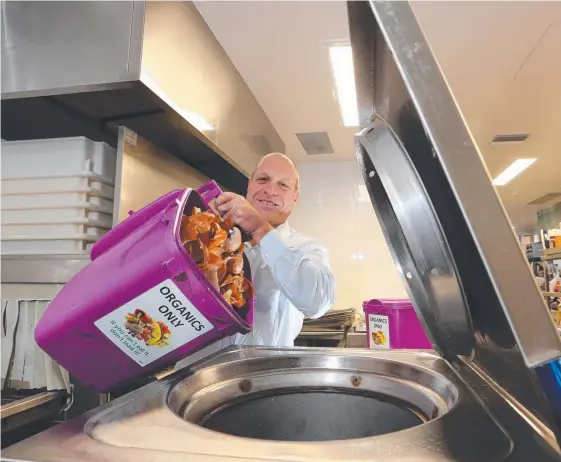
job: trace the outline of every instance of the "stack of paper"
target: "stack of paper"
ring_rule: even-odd
[[[352,325],[355,309],[351,308],[352,309],[338,310],[331,310],[319,319],[311,320],[313,319],[305,319],[302,331],[307,332],[337,331],[346,330]]]

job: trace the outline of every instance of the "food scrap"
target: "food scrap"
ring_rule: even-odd
[[[158,321],[154,321],[148,314],[138,308],[134,313],[129,313],[125,315],[126,322],[124,324],[125,327],[134,338],[144,341],[146,345],[151,346],[163,347],[168,345],[171,332],[165,323]]]
[[[221,294],[229,304],[241,309],[253,295],[253,290],[251,284],[243,275],[243,253],[244,247],[240,230],[232,225],[231,220],[223,220],[211,211],[202,211],[199,207],[194,207],[191,214],[182,217],[180,232],[180,237],[184,247],[208,279]]]

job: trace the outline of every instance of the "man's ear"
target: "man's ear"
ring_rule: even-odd
[[[299,198],[299,189],[295,191],[295,196],[294,201],[296,204]]]

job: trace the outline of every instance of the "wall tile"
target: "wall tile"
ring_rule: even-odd
[[[407,297],[406,292],[390,253],[371,203],[357,202],[358,196],[357,185],[363,184],[358,165],[354,162],[326,162],[302,164],[298,166],[301,182],[300,200],[289,220],[292,227],[304,234],[319,240],[328,248],[330,260],[337,286],[337,297],[333,309],[342,309],[353,307],[360,309],[364,300],[379,297],[384,298]]]

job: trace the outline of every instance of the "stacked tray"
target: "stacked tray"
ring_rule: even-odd
[[[93,244],[112,227],[116,160],[116,151],[104,143],[92,141],[83,137],[56,139],[2,142],[2,254],[74,254],[87,253]]]

